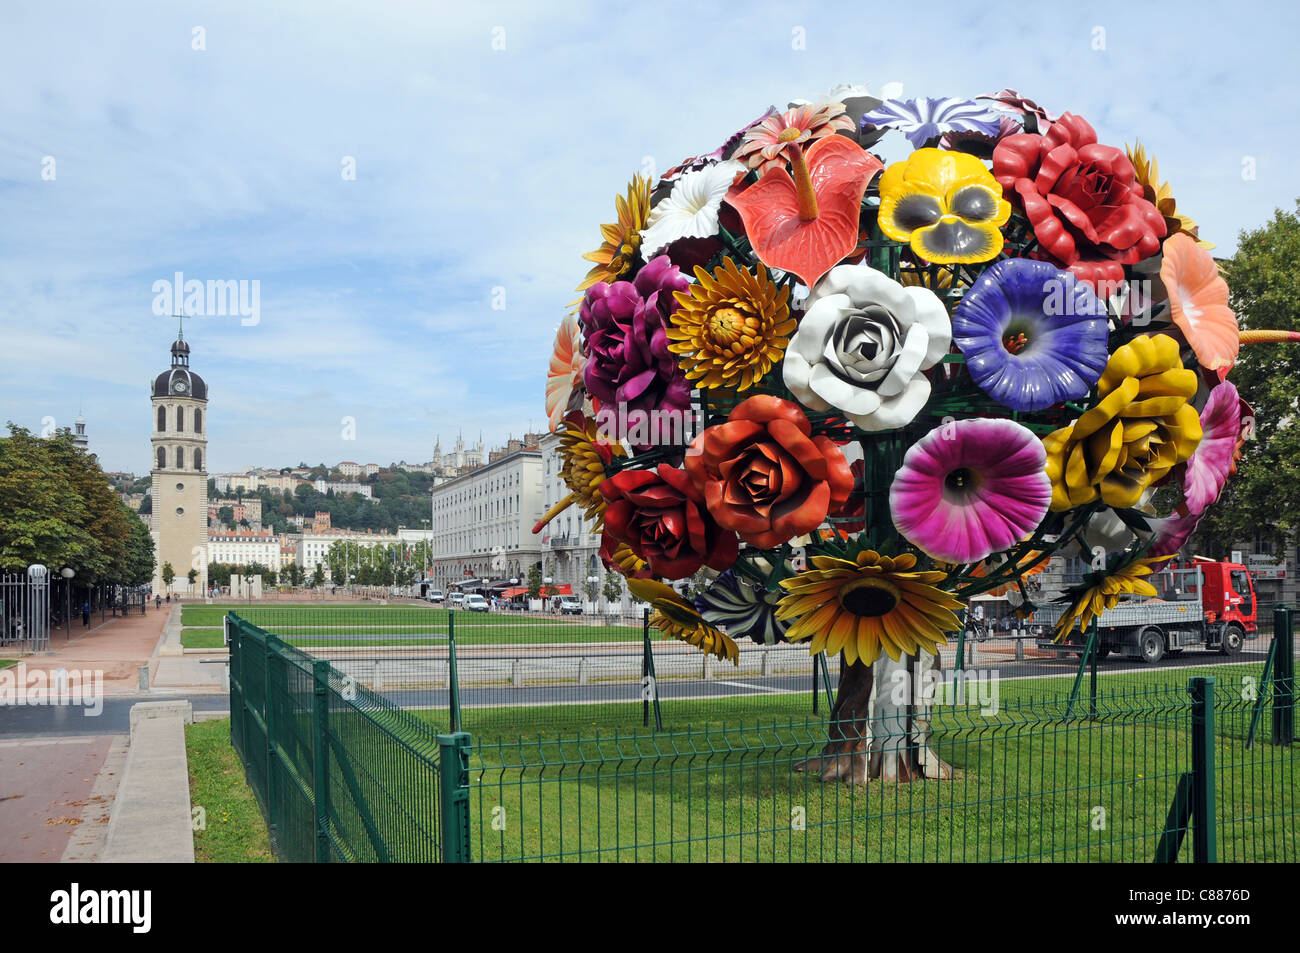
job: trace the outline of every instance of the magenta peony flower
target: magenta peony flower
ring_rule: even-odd
[[[666,329],[669,316],[678,306],[671,292],[686,290],[690,284],[666,255],[659,255],[641,269],[632,282],[597,283],[588,290],[580,308],[580,321],[589,356],[583,372],[586,391],[605,405],[626,405],[629,420],[636,413],[663,409],[684,410],[689,407],[690,386],[669,350]]]
[[[1046,456],[1042,442],[1028,429],[1010,420],[978,418],[947,423],[931,431],[909,449],[890,489],[890,504],[895,526],[907,540],[935,559],[953,563],[972,563],[1016,544],[1035,529],[1047,513],[1052,487],[1045,470]]]
[[[1195,531],[1204,515],[1203,513],[1189,513],[1185,515],[1174,514],[1167,518],[1150,520],[1149,524],[1156,537],[1147,552],[1148,557],[1175,555]]]
[[[1232,383],[1225,381],[1213,389],[1200,416],[1203,436],[1195,451],[1187,461],[1184,479],[1184,497],[1189,514],[1201,514],[1217,500],[1231,472],[1234,454],[1241,431],[1241,411],[1238,391]]]

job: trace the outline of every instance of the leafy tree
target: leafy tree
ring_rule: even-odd
[[[208,574],[210,583],[215,586],[223,588],[230,586],[231,568],[229,565],[221,563],[211,563],[208,568]]]
[[[321,564],[317,564],[314,568],[312,573],[311,580],[313,586],[318,587],[323,586],[325,581],[325,571]]]
[[[152,500],[151,493],[146,493],[137,512],[142,515],[151,515],[152,511]]]
[[[1229,378],[1254,409],[1254,434],[1245,444],[1238,472],[1230,479],[1218,503],[1210,509],[1199,527],[1192,551],[1221,559],[1236,541],[1270,540],[1278,552],[1284,551],[1288,535],[1300,528],[1300,427],[1295,426],[1300,400],[1300,343],[1244,345]],[[1221,267],[1231,292],[1231,303],[1243,329],[1300,331],[1300,212],[1299,200],[1294,211],[1276,210],[1272,220],[1262,227],[1240,233],[1237,254]]]
[[[598,579],[594,577],[589,577],[583,587],[586,598],[588,602],[595,602],[600,590],[600,584]]]
[[[542,571],[539,565],[533,564],[529,569],[527,576],[527,594],[530,599],[535,599],[540,597],[543,581]]]
[[[187,573],[187,580],[192,587],[198,580],[199,574],[197,569],[191,568]]]
[[[612,604],[616,604],[620,602],[624,591],[623,578],[618,572],[606,571],[604,575],[603,595],[608,603]]]
[[[217,518],[224,526],[231,526],[234,522],[234,513],[233,506],[220,506],[217,511]]]
[[[171,563],[168,561],[163,564],[161,571],[161,577],[165,587],[169,588],[175,578],[175,572]]]

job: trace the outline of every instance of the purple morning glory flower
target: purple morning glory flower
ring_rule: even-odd
[[[1023,259],[1007,259],[988,268],[965,295],[953,313],[953,340],[962,352],[973,380],[986,394],[1014,411],[1039,411],[1067,400],[1086,397],[1106,366],[1108,333],[1105,307],[1086,284],[1049,263]]]
[[[994,138],[999,132],[1001,114],[990,106],[965,99],[953,98],[926,98],[911,100],[887,100],[877,108],[863,115],[860,127],[882,127],[900,129],[915,148],[922,148],[945,133],[960,132],[975,132]]]

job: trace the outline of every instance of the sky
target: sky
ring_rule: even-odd
[[[556,328],[589,265],[584,261],[631,175],[709,151],[768,107],[822,94],[837,83],[902,84],[904,96],[973,96],[1011,86],[1055,113],[1072,111],[1092,122],[1103,144],[1144,143],[1217,254],[1232,254],[1239,231],[1256,228],[1300,197],[1300,101],[1294,45],[1300,14],[1286,3],[1073,4],[661,2],[653,4],[384,2],[82,2],[7,0],[0,7],[0,417],[34,431],[71,425],[80,410],[103,468],[145,474],[150,466],[150,380],[168,367],[177,325],[154,288],[184,280],[246,282],[259,307],[186,319],[193,369],[209,382],[209,472],[321,462],[426,462],[438,436],[447,450],[458,434],[493,445],[544,424],[544,376]],[[896,133],[881,144],[887,159],[901,158],[906,147]]]

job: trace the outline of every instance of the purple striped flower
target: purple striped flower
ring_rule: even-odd
[[[877,108],[863,115],[860,127],[894,128],[902,131],[915,148],[926,147],[945,133],[962,132],[977,132],[993,138],[999,134],[1001,114],[990,106],[965,99],[925,97],[912,100],[887,100]]]

